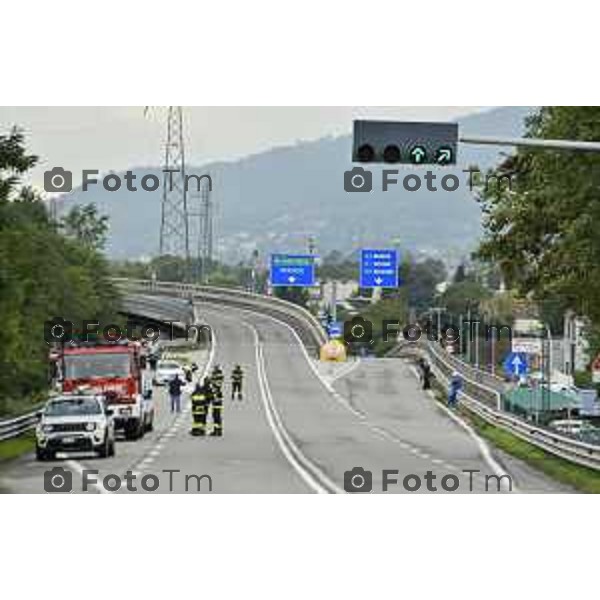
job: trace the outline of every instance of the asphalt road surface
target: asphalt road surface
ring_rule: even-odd
[[[78,457],[38,464],[31,455],[10,463],[0,474],[0,488],[12,492],[44,493],[44,471],[59,466],[73,472],[73,491],[82,491],[82,470],[98,470],[89,476],[98,483],[89,486],[88,492],[106,493],[103,479],[110,474],[109,485],[122,484],[117,493],[149,493],[156,487],[155,492],[274,493],[338,493],[348,485],[381,493],[387,480],[389,493],[435,493],[552,492],[568,491],[521,463],[490,450],[480,439],[421,389],[410,365],[399,359],[373,359],[350,364],[324,366],[308,355],[291,328],[270,318],[243,311],[201,304],[199,310],[213,328],[216,340],[211,352],[195,356],[202,370],[220,363],[226,374],[223,438],[195,438],[190,435],[189,397],[185,397],[183,413],[174,416],[169,411],[165,389],[155,390],[157,409],[155,430],[138,442],[118,441],[116,457],[105,459]],[[244,367],[244,400],[230,400],[230,371],[237,362]],[[135,479],[127,482],[125,475],[130,470]]]

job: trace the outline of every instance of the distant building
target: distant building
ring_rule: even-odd
[[[590,359],[588,353],[588,344],[585,335],[585,328],[587,323],[585,318],[577,315],[572,311],[567,311],[564,316],[563,362],[563,372],[571,376],[576,371],[582,371],[586,369]]]
[[[358,281],[354,281],[336,281],[335,284],[336,289],[335,291],[335,295],[338,302],[344,301],[352,297],[358,290]],[[329,302],[333,299],[334,292],[333,288],[334,286],[334,281],[327,281],[322,283],[322,298]]]

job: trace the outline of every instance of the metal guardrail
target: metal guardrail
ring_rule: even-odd
[[[21,435],[36,426],[41,411],[39,409],[34,411],[12,419],[4,420],[0,421],[0,441],[4,441]]]
[[[502,406],[502,395],[500,391],[471,378],[470,373],[455,361],[448,360],[448,356],[432,343],[419,345],[420,351],[429,358],[435,375],[440,380],[448,384],[451,372],[458,371],[463,378],[465,384],[461,395],[461,402],[472,412],[487,422],[507,430],[518,437],[554,455],[564,459],[595,470],[600,470],[600,446],[572,439],[514,416],[501,410]]]
[[[178,298],[170,298],[170,303],[165,306],[165,298],[159,299],[152,296],[145,296],[134,295],[123,298],[121,310],[126,313],[133,315],[142,316],[153,321],[168,322],[177,328],[184,329],[188,326],[194,324],[194,312],[188,302]]]
[[[506,391],[506,383],[504,379],[498,376],[473,366],[455,355],[444,352],[447,362],[452,365],[455,369],[463,374],[467,374],[470,379],[496,390],[502,393]]]

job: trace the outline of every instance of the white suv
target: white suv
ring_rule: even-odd
[[[158,362],[156,371],[154,377],[154,383],[157,385],[166,385],[177,376],[183,381],[186,382],[186,373],[182,366],[176,362],[168,360]]]
[[[38,460],[46,460],[53,459],[57,452],[77,451],[82,452],[96,452],[100,457],[115,456],[115,438],[114,423],[112,410],[106,407],[103,397],[92,395],[63,395],[49,400],[41,413],[41,417],[36,429],[36,456]]]

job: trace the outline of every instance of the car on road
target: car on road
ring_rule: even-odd
[[[154,381],[155,385],[166,385],[178,375],[181,380],[186,381],[186,374],[184,369],[179,363],[172,361],[159,361],[156,370],[154,377]]]
[[[71,451],[86,452],[94,452],[103,458],[115,455],[115,429],[112,409],[108,408],[103,397],[95,395],[63,394],[48,401],[42,411],[36,430],[36,459],[41,460],[50,460],[55,458],[57,452],[67,452]]]

